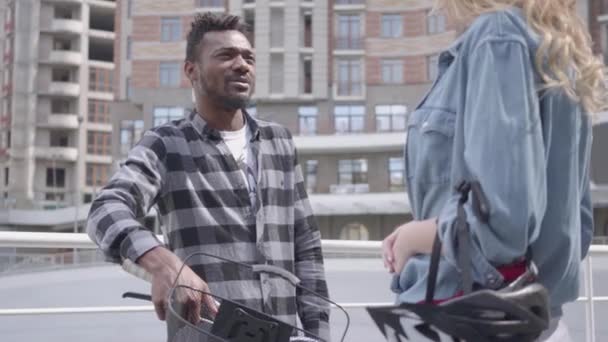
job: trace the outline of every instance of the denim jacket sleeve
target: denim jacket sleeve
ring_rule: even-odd
[[[464,98],[459,105],[455,136],[461,143],[455,144],[453,156],[452,175],[463,175],[467,180],[479,182],[489,202],[490,212],[488,223],[483,223],[474,215],[469,201],[465,209],[470,227],[471,247],[470,253],[474,281],[485,287],[496,288],[502,283],[502,277],[495,267],[510,263],[525,255],[529,245],[536,239],[546,207],[546,197],[545,153],[532,60],[526,43],[516,38],[494,36],[483,41],[460,61],[465,85]],[[458,251],[455,245],[456,239],[455,223],[458,197],[455,191],[443,208],[438,218],[438,231],[444,246],[444,253],[450,263],[457,266]],[[456,183],[462,179],[451,179]]]

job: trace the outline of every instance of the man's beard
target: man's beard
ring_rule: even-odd
[[[235,95],[237,96],[221,95],[216,95],[214,99],[215,102],[221,105],[224,109],[229,110],[236,110],[246,108],[250,102],[251,96],[247,95],[248,96],[243,96]]]
[[[201,74],[201,91],[215,103],[222,107],[224,109],[228,111],[232,111],[245,108],[250,104],[251,100],[251,92],[246,95],[238,95],[220,94],[210,87],[209,87],[208,83],[205,78]]]

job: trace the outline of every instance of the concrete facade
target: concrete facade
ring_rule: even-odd
[[[12,51],[4,56],[4,73],[11,73],[0,100],[8,104],[3,107],[3,123],[6,133],[1,137],[11,149],[0,161],[3,177],[1,184],[5,207],[20,208],[53,208],[75,205],[92,196],[91,179],[99,178],[102,171],[111,165],[109,103],[114,99],[112,87],[113,69],[114,14],[116,2],[107,0],[71,1],[33,0],[4,1],[10,14],[3,17],[11,23],[3,26],[4,47],[10,46]]]

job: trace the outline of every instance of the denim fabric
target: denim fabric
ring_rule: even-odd
[[[579,104],[566,96],[561,89],[544,89],[534,61],[540,38],[529,28],[519,8],[481,15],[451,47],[440,55],[438,76],[430,90],[408,119],[408,134],[405,152],[408,192],[414,219],[419,220],[438,217],[438,228],[444,251],[440,265],[436,299],[452,297],[461,288],[454,225],[458,196],[454,189],[461,180],[478,181],[489,201],[490,213],[489,223],[482,223],[473,213],[470,202],[466,206],[470,228],[470,251],[473,279],[478,285],[488,288],[500,288],[504,280],[495,267],[511,263],[525,256],[529,248],[539,269],[540,281],[549,289],[552,315],[560,316],[563,303],[576,299],[578,294],[580,261],[587,252],[592,235],[593,223],[588,177],[591,140],[591,122]],[[410,259],[402,271],[394,277],[392,287],[401,302],[417,302],[425,297],[429,255],[417,255]]]

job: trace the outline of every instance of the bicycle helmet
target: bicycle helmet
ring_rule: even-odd
[[[425,301],[420,303],[403,303],[397,306],[366,308],[386,338],[392,341],[455,341],[482,342],[486,341],[515,342],[535,341],[548,326],[550,317],[547,290],[540,284],[536,282],[537,269],[531,261],[531,256],[527,255],[528,269],[514,281],[503,289],[498,290],[480,289],[473,292],[467,242],[468,238],[468,225],[463,207],[467,200],[469,191],[473,190],[474,197],[473,208],[476,215],[482,220],[488,221],[488,207],[478,183],[470,183],[463,182],[456,188],[461,194],[458,210],[457,224],[458,248],[461,252],[458,262],[462,272],[464,295],[443,302],[437,305],[433,303],[434,292],[442,243],[437,236],[433,246]]]

